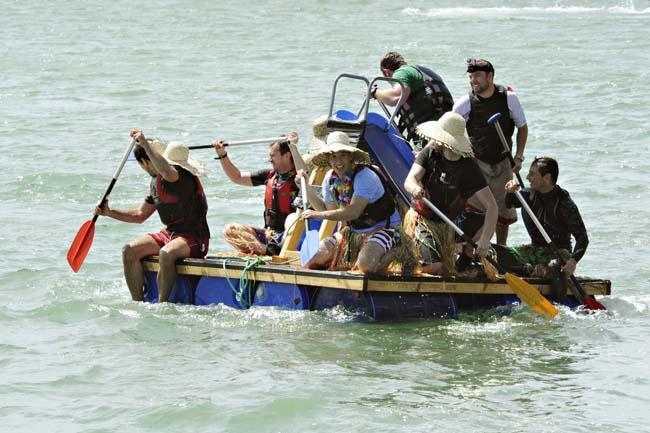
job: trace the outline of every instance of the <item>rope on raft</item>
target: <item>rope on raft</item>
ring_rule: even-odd
[[[245,265],[240,275],[238,289],[231,283],[230,278],[225,277],[227,282],[234,294],[237,301],[245,308],[249,308],[253,302],[253,290],[255,287],[256,282],[254,278],[254,271],[258,266],[267,264],[270,260],[270,258],[257,256],[259,257],[236,257],[224,258],[222,266],[225,275],[227,271],[227,264],[229,261],[233,262],[243,262]]]

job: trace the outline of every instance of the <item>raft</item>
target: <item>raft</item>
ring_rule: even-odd
[[[303,220],[299,219],[286,232],[282,250],[277,257],[261,257],[209,256],[204,259],[186,259],[177,263],[177,277],[168,302],[198,305],[222,304],[234,308],[273,307],[291,310],[321,310],[340,306],[356,313],[361,317],[377,321],[393,321],[430,318],[457,318],[461,312],[505,306],[520,302],[504,278],[494,282],[484,277],[442,277],[423,274],[407,275],[365,275],[361,273],[304,269],[300,267],[300,248],[305,229]],[[364,77],[342,73],[335,81],[330,103],[327,130],[343,130],[363,149],[367,149],[373,161],[388,180],[397,198],[408,208],[411,198],[402,186],[413,161],[412,151],[396,128],[391,113],[382,105],[387,117],[368,112],[369,96],[365,98],[358,113],[345,110],[334,111],[337,84],[342,77],[364,82],[367,96],[376,81],[393,81],[379,76],[371,82]],[[156,280],[159,260],[155,256],[143,259],[145,274],[145,301],[156,302],[158,295]],[[578,278],[588,295],[603,296],[611,295],[611,281],[602,279]],[[550,282],[539,278],[524,279],[550,300]],[[319,240],[329,236],[336,230],[336,221],[324,221],[319,230]],[[321,185],[326,171],[322,169],[310,172],[309,184]],[[564,303],[571,308],[579,305],[576,299],[568,295]],[[400,98],[394,113],[402,103]]]
[[[495,282],[484,278],[443,277],[424,275],[364,275],[359,273],[301,269],[285,262],[273,262],[269,256],[267,261],[251,265],[256,259],[209,257],[205,259],[185,259],[176,265],[178,276],[169,298],[169,302],[196,305],[212,305],[221,304],[238,309],[247,309],[253,307],[274,307],[289,310],[321,310],[340,306],[364,319],[375,321],[396,321],[432,318],[457,318],[460,313],[509,305],[520,302],[503,278]],[[158,268],[158,257],[152,256],[142,260],[145,271],[145,302],[156,302],[158,294],[156,280]],[[588,295],[605,296],[611,294],[611,281],[602,279],[578,278]],[[549,281],[537,278],[524,279],[552,301]],[[570,307],[578,307],[578,301],[568,295],[565,304]]]

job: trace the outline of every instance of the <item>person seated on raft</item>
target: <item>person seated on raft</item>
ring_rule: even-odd
[[[311,164],[316,167],[325,167],[333,169],[326,175],[322,185],[322,198],[309,187],[307,193],[307,198],[314,210],[305,211],[302,215],[302,219],[332,220],[346,223],[347,227],[322,241],[316,254],[305,266],[306,268],[353,269],[366,273],[377,273],[386,269],[393,259],[393,250],[398,240],[397,228],[401,222],[392,193],[383,183],[380,177],[371,166],[371,160],[367,153],[350,144],[349,136],[345,132],[336,131],[328,134],[326,144],[311,160]],[[300,170],[297,177],[300,184],[300,177],[307,175]]]
[[[521,194],[527,202],[553,242],[558,248],[566,264],[561,267],[553,250],[546,242],[527,212],[522,211],[522,218],[532,243],[515,247],[496,246],[499,261],[506,269],[523,275],[549,278],[552,282],[553,296],[559,303],[564,302],[569,277],[574,273],[577,263],[585,254],[589,241],[588,234],[577,206],[568,193],[557,184],[559,169],[557,161],[549,157],[538,157],[532,162],[527,177],[531,188],[522,189]],[[521,203],[514,193],[520,186],[514,179],[506,183],[506,204],[511,207],[521,207]],[[576,247],[572,249],[571,236],[575,237]]]
[[[269,160],[271,168],[259,170],[255,172],[243,172],[232,162],[226,150],[224,141],[216,140],[212,143],[224,171],[231,181],[237,184],[245,186],[254,186],[265,185],[264,212],[264,228],[260,228],[238,223],[227,224],[223,232],[225,240],[241,253],[260,255],[276,255],[280,252],[284,236],[285,222],[288,215],[296,211],[295,199],[298,191],[295,181],[296,169],[296,164],[307,167],[294,145],[298,142],[298,134],[291,131],[287,136],[288,142],[274,142],[269,145]]]
[[[485,257],[490,247],[490,240],[495,231],[498,214],[496,202],[473,156],[471,145],[465,134],[465,120],[458,114],[448,111],[437,121],[430,121],[420,124],[417,129],[417,133],[428,142],[427,146],[419,153],[404,183],[404,188],[414,199],[413,207],[405,217],[405,231],[416,240],[418,247],[416,252],[423,272],[431,274],[452,275],[463,270],[471,261],[472,248],[467,244],[456,263],[456,239],[453,229],[440,219],[420,199],[425,197],[477,242],[478,247],[476,253],[480,257]],[[486,214],[466,211],[465,204],[471,198],[476,198],[486,209]]]
[[[178,142],[169,142],[162,153],[163,143],[158,140],[147,139],[140,129],[132,129],[130,135],[136,143],[134,155],[141,168],[151,177],[149,189],[149,194],[137,208],[120,210],[111,208],[107,199],[95,208],[94,214],[109,217],[119,221],[131,223],[144,223],[156,210],[164,227],[160,232],[146,234],[128,242],[122,249],[124,275],[133,301],[144,301],[144,270],[140,259],[152,255],[159,255],[159,271],[157,276],[158,302],[167,302],[176,278],[176,261],[185,258],[203,258],[207,254],[209,243],[210,233],[206,218],[208,207],[202,185],[198,177],[206,173],[202,165],[190,158],[188,145]]]

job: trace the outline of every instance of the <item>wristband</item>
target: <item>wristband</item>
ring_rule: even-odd
[[[224,155],[215,157],[214,159],[217,160],[219,160],[227,158],[228,154],[226,152]]]

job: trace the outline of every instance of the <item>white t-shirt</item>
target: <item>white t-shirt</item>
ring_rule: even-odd
[[[517,95],[513,92],[507,89],[507,103],[511,118],[517,128],[523,127],[527,123],[523,109]],[[469,97],[469,94],[466,94],[456,102],[451,110],[463,116],[466,121],[468,120],[471,109],[471,105]]]

